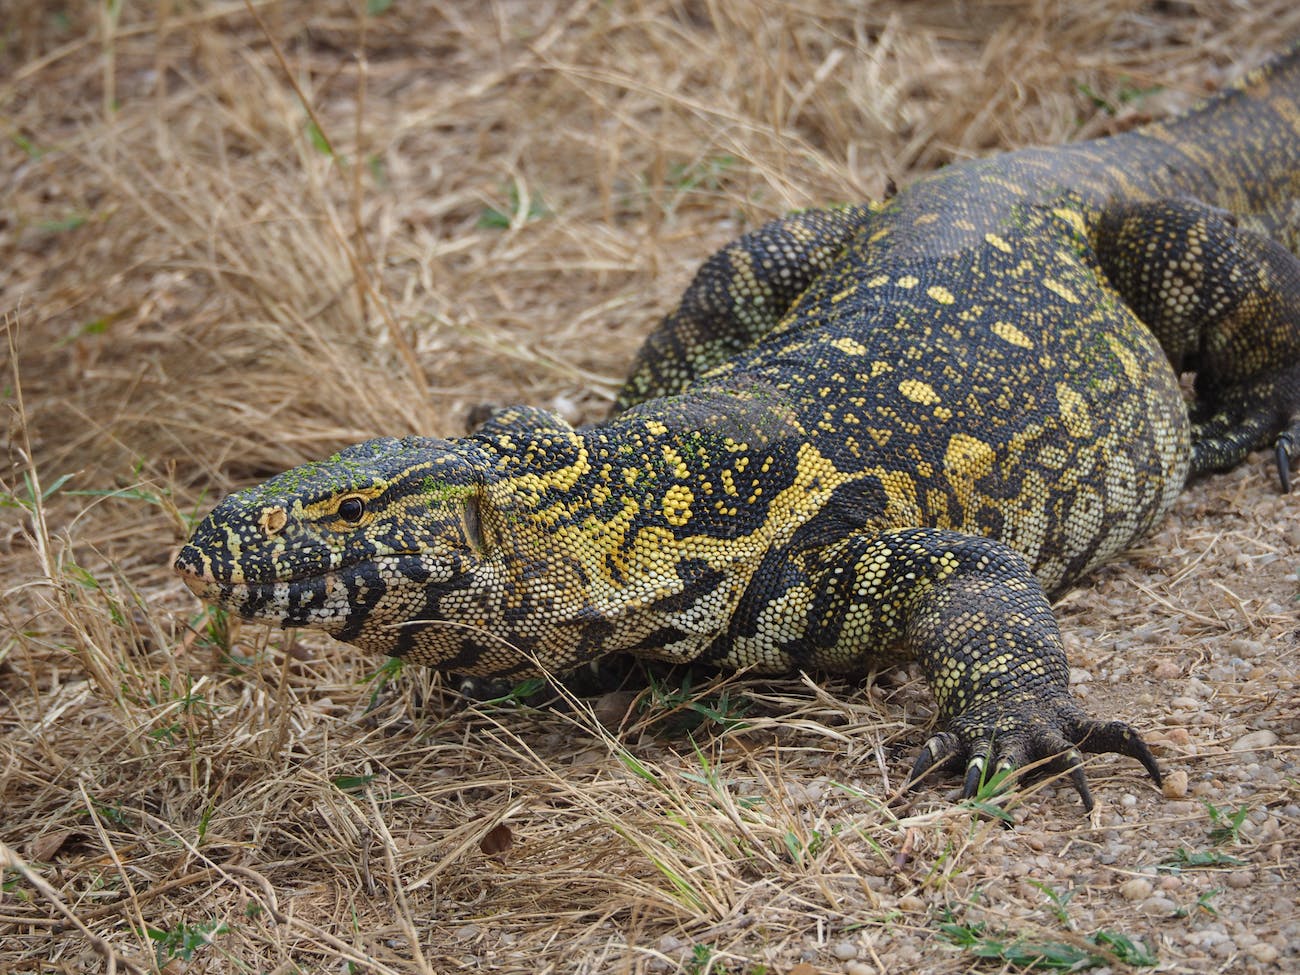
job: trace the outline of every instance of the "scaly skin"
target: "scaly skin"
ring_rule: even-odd
[[[1037,763],[1068,774],[1089,806],[1079,749],[1131,754],[1159,781],[1157,763],[1128,724],[1091,720],[1068,695],[1066,656],[1047,598],[1126,548],[1163,516],[1190,475],[1237,464],[1251,449],[1275,443],[1284,485],[1300,436],[1300,287],[1295,200],[1300,183],[1300,54],[1289,55],[1183,118],[1099,142],[1019,152],[947,168],[880,205],[799,213],[747,235],[712,258],[646,345],[609,421],[580,431],[540,409],[505,410],[464,440],[373,440],[225,499],[198,528],[176,563],[193,591],[248,618],[322,629],[351,644],[462,674],[503,677],[564,670],[614,651],[774,672],[804,668],[861,675],[886,660],[919,659],[935,694],[945,729],[925,744],[912,775],[965,766],[968,795],[988,770]],[[1184,403],[1177,372],[1196,370],[1195,403]]]

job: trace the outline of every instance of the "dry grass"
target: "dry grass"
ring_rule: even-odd
[[[1061,609],[1086,705],[1148,728],[1183,796],[1161,799],[1126,762],[1100,759],[1091,770],[1100,808],[1088,823],[1071,797],[1046,789],[1021,801],[1011,831],[927,792],[902,819],[883,807],[925,731],[928,698],[907,673],[872,686],[739,682],[703,687],[701,700],[751,699],[747,729],[703,728],[696,745],[637,724],[612,735],[585,709],[459,708],[428,674],[406,673],[375,698],[372,661],[322,638],[265,633],[199,610],[167,569],[187,522],[226,490],[374,434],[458,433],[474,404],[528,400],[581,420],[599,417],[637,343],[713,248],[767,217],[810,203],[868,197],[940,164],[1005,147],[1097,135],[1182,106],[1300,34],[1294,2],[885,3],[650,0],[416,4],[267,2],[82,3],[26,5],[0,27],[0,308],[5,309],[8,455],[0,491],[0,973],[111,970],[448,972],[453,970],[754,972],[1016,970],[1010,939],[1070,947],[1103,930],[1145,940],[1163,971],[1263,971],[1296,965],[1300,790],[1296,778],[1296,572],[1300,525],[1262,461],[1194,487],[1148,546],[1064,600]],[[986,925],[987,962],[939,937],[946,922]],[[1169,867],[1181,850],[1237,858],[1236,865]]]

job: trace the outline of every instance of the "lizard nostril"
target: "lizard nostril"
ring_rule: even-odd
[[[283,508],[278,506],[264,509],[259,520],[259,524],[268,537],[273,537],[282,530],[287,522],[287,514]]]

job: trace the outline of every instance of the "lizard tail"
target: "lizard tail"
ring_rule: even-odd
[[[1141,134],[1168,144],[1176,153],[1172,178],[1174,189],[1237,214],[1244,225],[1287,246],[1294,254],[1300,251],[1300,123],[1300,44],[1260,66],[1183,116],[1142,129]]]

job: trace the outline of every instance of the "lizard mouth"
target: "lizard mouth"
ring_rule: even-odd
[[[333,632],[356,615],[358,605],[369,605],[395,586],[399,578],[424,584],[430,575],[414,553],[389,554],[357,562],[365,565],[366,571],[358,575],[347,566],[333,567],[286,578],[250,581],[232,571],[233,578],[220,578],[213,570],[212,563],[191,546],[185,546],[173,566],[187,587],[201,600],[231,611],[244,619],[262,621],[281,626],[307,626]]]
[[[201,598],[207,598],[207,593],[219,586],[219,581],[211,570],[210,563],[191,544],[183,546],[173,565],[173,569],[192,592]]]
[[[190,591],[201,600],[233,611],[248,619],[269,619],[278,621],[284,614],[277,611],[277,603],[283,601],[283,596],[287,591],[288,583],[251,583],[240,581],[221,581],[209,572],[178,560],[174,569]],[[276,587],[281,589],[281,598],[277,599]],[[305,580],[309,585],[312,580]]]
[[[207,598],[207,594],[218,585],[215,579],[204,575],[199,571],[178,561],[174,568],[186,586],[197,596],[202,599]]]
[[[414,559],[421,559],[425,554],[417,550],[388,551],[381,554],[361,553],[346,555],[334,565],[306,564],[288,567],[284,575],[271,578],[249,579],[238,565],[222,562],[219,566],[224,572],[214,571],[214,560],[204,554],[192,544],[186,544],[180,551],[173,565],[173,569],[196,595],[202,596],[212,588],[244,588],[252,591],[269,590],[276,585],[303,586],[320,583],[360,565],[369,563],[379,567],[391,567],[411,573],[408,563]]]
[[[221,581],[209,573],[178,561],[175,567],[183,582],[200,600],[233,612],[245,620],[265,622],[280,626],[315,626],[327,630],[347,616],[347,591],[338,572],[332,571],[293,580],[265,582]]]
[[[224,580],[214,572],[212,562],[191,546],[183,547],[174,564],[174,569],[187,587],[201,600],[232,611],[244,618],[262,620],[280,624],[301,623],[299,619],[309,607],[317,607],[337,588],[338,572],[332,571],[306,574],[298,578],[248,581],[234,568]]]

